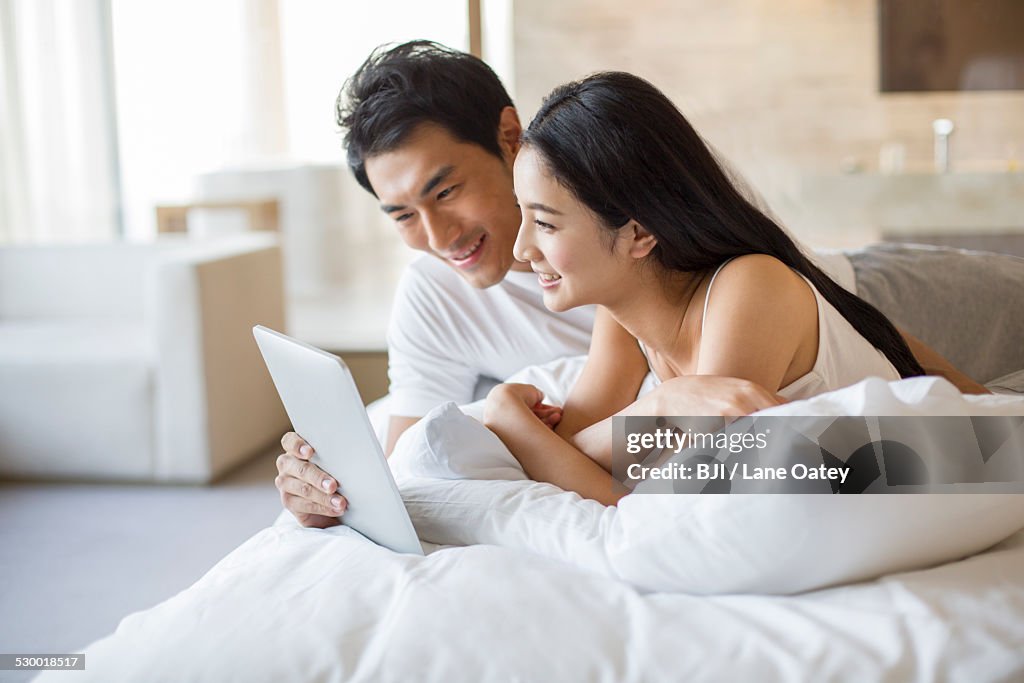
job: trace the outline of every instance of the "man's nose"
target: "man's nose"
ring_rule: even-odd
[[[457,241],[461,234],[458,222],[451,217],[440,213],[429,213],[423,215],[423,223],[430,249],[439,253],[444,253]]]

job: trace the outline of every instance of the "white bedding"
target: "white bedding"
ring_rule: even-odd
[[[124,618],[115,633],[85,648],[87,671],[43,674],[40,681],[509,681],[719,681],[723,680],[1024,681],[1024,532],[1019,532],[984,553],[929,569],[892,574],[877,580],[788,596],[649,593],[578,559],[595,547],[584,519],[609,519],[616,510],[591,512],[596,502],[577,500],[546,526],[519,525],[512,545],[430,546],[427,557],[398,555],[374,545],[345,526],[324,531],[300,529],[288,513],[223,559],[196,584],[156,607]],[[548,485],[524,481],[472,481],[432,479],[427,488],[453,497],[467,487],[511,487],[541,498]],[[486,528],[505,544],[510,525],[476,523],[467,515],[449,517],[448,542],[473,543]],[[955,396],[927,380],[916,380],[904,394],[929,412],[942,411]],[[422,502],[408,503],[420,531],[444,518],[427,519]],[[981,398],[995,412],[1024,405],[1019,398]],[[471,512],[478,518],[488,514],[477,502]],[[868,387],[862,396],[877,396],[882,387]],[[810,566],[792,566],[791,571],[813,573]],[[564,552],[571,543],[581,552]]]
[[[792,681],[815,680],[882,681],[1004,681],[1024,679],[1024,532],[981,555],[930,570],[890,576],[874,582],[786,597],[733,596],[699,597],[677,594],[643,594],[624,584],[526,553],[490,546],[439,549],[424,557],[397,555],[376,546],[344,527],[323,531],[301,529],[285,518],[235,550],[192,587],[154,608],[125,618],[114,634],[85,648],[87,671],[43,674],[41,681],[551,681]]]
[[[965,493],[862,495],[672,495],[671,481],[645,480],[616,507],[606,507],[555,487],[528,482],[518,462],[492,432],[451,403],[437,407],[400,438],[390,462],[420,537],[436,543],[462,545],[485,543],[529,551],[649,590],[706,595],[752,593],[767,595],[791,594],[933,566],[981,552],[1024,527],[1024,491],[1018,483],[1004,495],[980,492],[974,483],[948,488]],[[901,434],[887,433],[933,472],[950,471],[966,476],[995,476],[991,481],[1024,481],[1024,399],[1006,396],[965,397],[945,380],[930,377],[888,382],[875,377],[836,391],[762,411],[761,416],[902,416],[916,425]],[[899,474],[889,455],[863,453],[863,447],[883,438],[876,418],[866,417],[862,429],[844,432],[846,443],[832,442],[833,460],[857,451],[862,473],[873,468],[880,482]],[[989,416],[1008,428],[997,441],[992,430],[981,432],[971,416]],[[813,429],[826,428],[833,420],[827,417],[815,422]],[[941,415],[942,430],[934,423],[933,415]],[[975,465],[980,471],[962,474]]]

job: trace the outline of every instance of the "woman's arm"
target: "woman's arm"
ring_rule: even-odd
[[[592,339],[586,363],[563,408],[561,420],[557,426],[556,433],[571,442],[574,436],[585,428],[606,418],[623,409],[634,401],[648,371],[647,361],[640,349],[636,339],[627,331],[602,307],[598,307],[595,318]]]
[[[635,338],[627,331],[604,309],[599,307],[595,319],[593,339],[587,362],[567,401],[555,432],[610,473],[612,465],[612,418],[617,416],[688,415],[739,416],[779,404],[780,400],[775,394],[748,380],[719,376],[696,376],[675,378],[661,384],[653,391],[638,399],[637,394],[649,368]]]
[[[570,439],[570,443],[610,473],[612,469],[613,445],[613,418],[631,416],[711,416],[738,417],[781,404],[785,400],[754,382],[734,377],[699,375],[678,377],[668,380],[615,414],[578,432]]]
[[[928,375],[935,375],[943,377],[955,385],[961,393],[970,394],[990,394],[989,390],[957,369],[946,359],[930,347],[901,328],[897,328],[914,356]]]
[[[542,399],[541,391],[529,384],[502,384],[492,390],[485,405],[484,424],[494,432],[518,460],[531,479],[551,483],[607,505],[615,505],[629,490],[584,454],[556,434],[537,417],[531,408]]]

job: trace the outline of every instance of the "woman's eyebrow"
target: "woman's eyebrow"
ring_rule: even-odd
[[[526,207],[532,210],[538,210],[547,213],[560,216],[563,215],[560,211],[546,205],[539,203],[529,203]]]

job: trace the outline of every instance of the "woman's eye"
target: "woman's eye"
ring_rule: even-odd
[[[405,222],[412,218],[412,214],[410,213],[400,215],[394,219],[399,223]]]
[[[537,226],[544,230],[554,230],[555,226],[536,219],[534,221]]]

